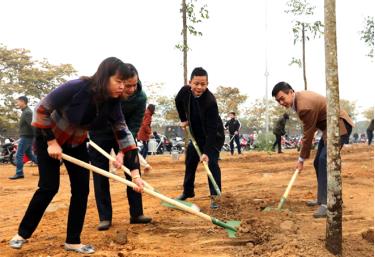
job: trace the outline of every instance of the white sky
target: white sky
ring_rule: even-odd
[[[182,54],[173,46],[180,42],[181,21],[180,0],[171,1],[163,0],[108,0],[104,1],[64,0],[1,0],[0,5],[0,22],[1,26],[0,41],[9,48],[25,48],[31,50],[31,55],[37,59],[46,58],[53,64],[70,63],[78,70],[78,75],[92,75],[101,61],[110,56],[115,56],[136,66],[143,84],[164,83],[166,88],[160,94],[176,94],[182,85]],[[284,13],[286,0],[268,0],[268,34],[265,33],[265,1],[234,0],[230,1],[204,0],[208,5],[210,19],[195,27],[204,33],[202,37],[189,37],[191,50],[188,56],[188,74],[196,66],[203,66],[209,73],[210,89],[214,91],[218,85],[237,87],[252,100],[265,96],[265,51],[268,44],[269,96],[274,85],[280,81],[287,81],[297,90],[303,90],[302,70],[295,66],[287,66],[293,57],[300,57],[301,45],[293,46],[293,36],[291,32],[291,17]],[[341,98],[356,101],[359,108],[373,106],[374,81],[373,77],[374,63],[366,55],[368,50],[360,39],[359,31],[363,29],[364,17],[373,14],[375,2],[371,0],[360,0],[356,1],[337,1],[337,27],[340,93]],[[307,77],[309,89],[325,95],[324,37],[307,43]],[[309,1],[317,4],[316,19],[324,20],[323,1]]]

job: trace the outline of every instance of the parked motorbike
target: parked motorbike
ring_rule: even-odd
[[[17,149],[14,143],[14,140],[12,139],[6,139],[4,144],[0,146],[0,163],[12,163],[14,166],[16,162],[15,160],[16,150]]]

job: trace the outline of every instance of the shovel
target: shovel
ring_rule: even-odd
[[[236,238],[237,227],[240,225],[240,221],[231,221],[225,222],[218,219],[210,216],[195,209],[187,206],[171,198],[169,198],[147,187],[144,187],[144,192],[172,205],[176,206],[180,209],[202,218],[214,224],[223,228],[227,231],[230,238]],[[93,172],[95,172],[109,178],[111,178],[133,188],[138,186],[136,184],[125,179],[92,165],[70,156],[63,153],[62,156],[63,159]]]
[[[299,173],[299,171],[300,170],[296,169],[282,197],[281,198],[279,203],[276,209],[270,207],[266,207],[263,211],[270,211],[274,209],[274,210],[279,211],[281,210],[287,199],[289,193]]]
[[[218,197],[222,196],[221,195],[221,192],[210,170],[208,166],[207,162],[203,161],[203,165],[212,184],[213,185]],[[202,154],[196,141],[192,135],[190,131],[190,130],[189,126],[186,126],[186,131],[188,135],[188,136],[192,141],[192,143],[199,157],[200,159],[202,155]]]
[[[105,151],[99,146],[91,140],[90,139],[89,143],[93,148],[99,152],[108,159],[112,161],[115,161],[115,157],[112,156]],[[183,204],[193,208],[199,211],[200,209],[198,206],[192,203],[180,200],[176,200]],[[156,189],[151,186],[151,185],[144,180],[142,179],[144,183],[145,187],[146,187],[153,191],[156,191]],[[122,165],[121,169],[127,174],[130,176],[131,176],[130,170],[123,165]],[[172,208],[176,208],[176,206],[168,204],[169,203],[161,203],[165,206]]]

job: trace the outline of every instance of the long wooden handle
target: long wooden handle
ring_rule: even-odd
[[[290,181],[289,182],[289,183],[281,199],[277,208],[280,209],[281,209],[285,202],[292,187],[298,175],[299,171],[300,170],[296,169]]]
[[[91,140],[89,142],[90,146],[91,146],[99,152],[104,156],[110,160],[113,161],[117,160],[105,151],[99,146]],[[131,176],[131,174],[130,170],[123,165],[122,164],[121,168],[124,172],[130,176]],[[152,190],[156,190],[153,187],[144,180],[142,179],[144,183],[145,187],[146,187]]]
[[[202,162],[208,176],[218,196],[222,195],[221,194],[221,192],[212,174],[212,173],[209,168],[207,162],[204,161]],[[186,126],[186,130],[189,137],[192,141],[193,145],[196,150],[199,157],[200,159],[202,155],[202,154],[196,141],[192,135],[190,131],[190,130],[189,126]]]
[[[63,159],[89,170],[93,172],[95,172],[106,177],[111,178],[117,181],[126,184],[127,186],[134,187],[138,186],[134,183],[116,175],[111,173],[92,165],[70,156],[63,153],[62,156]],[[171,204],[176,206],[181,209],[192,214],[200,217],[208,221],[212,222],[212,218],[208,215],[187,206],[175,200],[165,196],[157,192],[145,187],[144,192],[162,200],[163,201]]]
[[[149,164],[148,163],[143,157],[140,153],[138,153],[138,157],[141,165],[144,167],[148,166]]]

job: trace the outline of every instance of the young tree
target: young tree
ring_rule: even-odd
[[[298,40],[302,42],[302,59],[293,57],[290,65],[295,64],[303,68],[303,74],[305,90],[307,90],[306,66],[306,47],[305,49],[306,40],[309,41],[311,37],[314,38],[319,37],[323,34],[323,30],[324,26],[321,21],[317,20],[317,21],[310,22],[306,21],[314,16],[314,11],[316,7],[311,5],[307,0],[289,0],[287,3],[288,9],[284,12],[291,13],[297,19],[292,22],[292,29],[294,36],[294,46]]]
[[[186,85],[188,81],[187,76],[188,78],[187,71],[187,53],[190,49],[188,45],[188,34],[195,36],[203,36],[202,32],[195,29],[194,25],[200,23],[205,19],[208,19],[209,17],[207,5],[203,5],[199,8],[194,5],[197,0],[182,0],[180,12],[181,12],[182,16],[183,25],[181,33],[183,37],[183,41],[175,46],[178,49],[182,51],[183,55],[183,71],[184,85]]]
[[[331,253],[341,256],[342,252],[342,192],[341,169],[340,144],[339,127],[339,113],[340,111],[337,54],[336,29],[336,15],[335,0],[324,0],[324,14],[325,30],[324,34],[325,42],[325,64],[327,100],[328,101],[327,110],[327,165],[328,179],[327,208],[326,243],[326,247]]]
[[[221,115],[226,117],[227,114],[232,111],[236,113],[238,116],[239,112],[239,106],[246,101],[247,97],[246,95],[240,93],[240,91],[238,88],[219,86],[216,90],[215,96],[217,101],[219,112]]]
[[[373,58],[374,46],[374,17],[370,16],[367,16],[365,19],[364,24],[365,22],[364,28],[361,32],[360,30],[361,37],[360,39],[364,42],[369,49],[369,53],[366,55],[368,56],[372,58]]]

